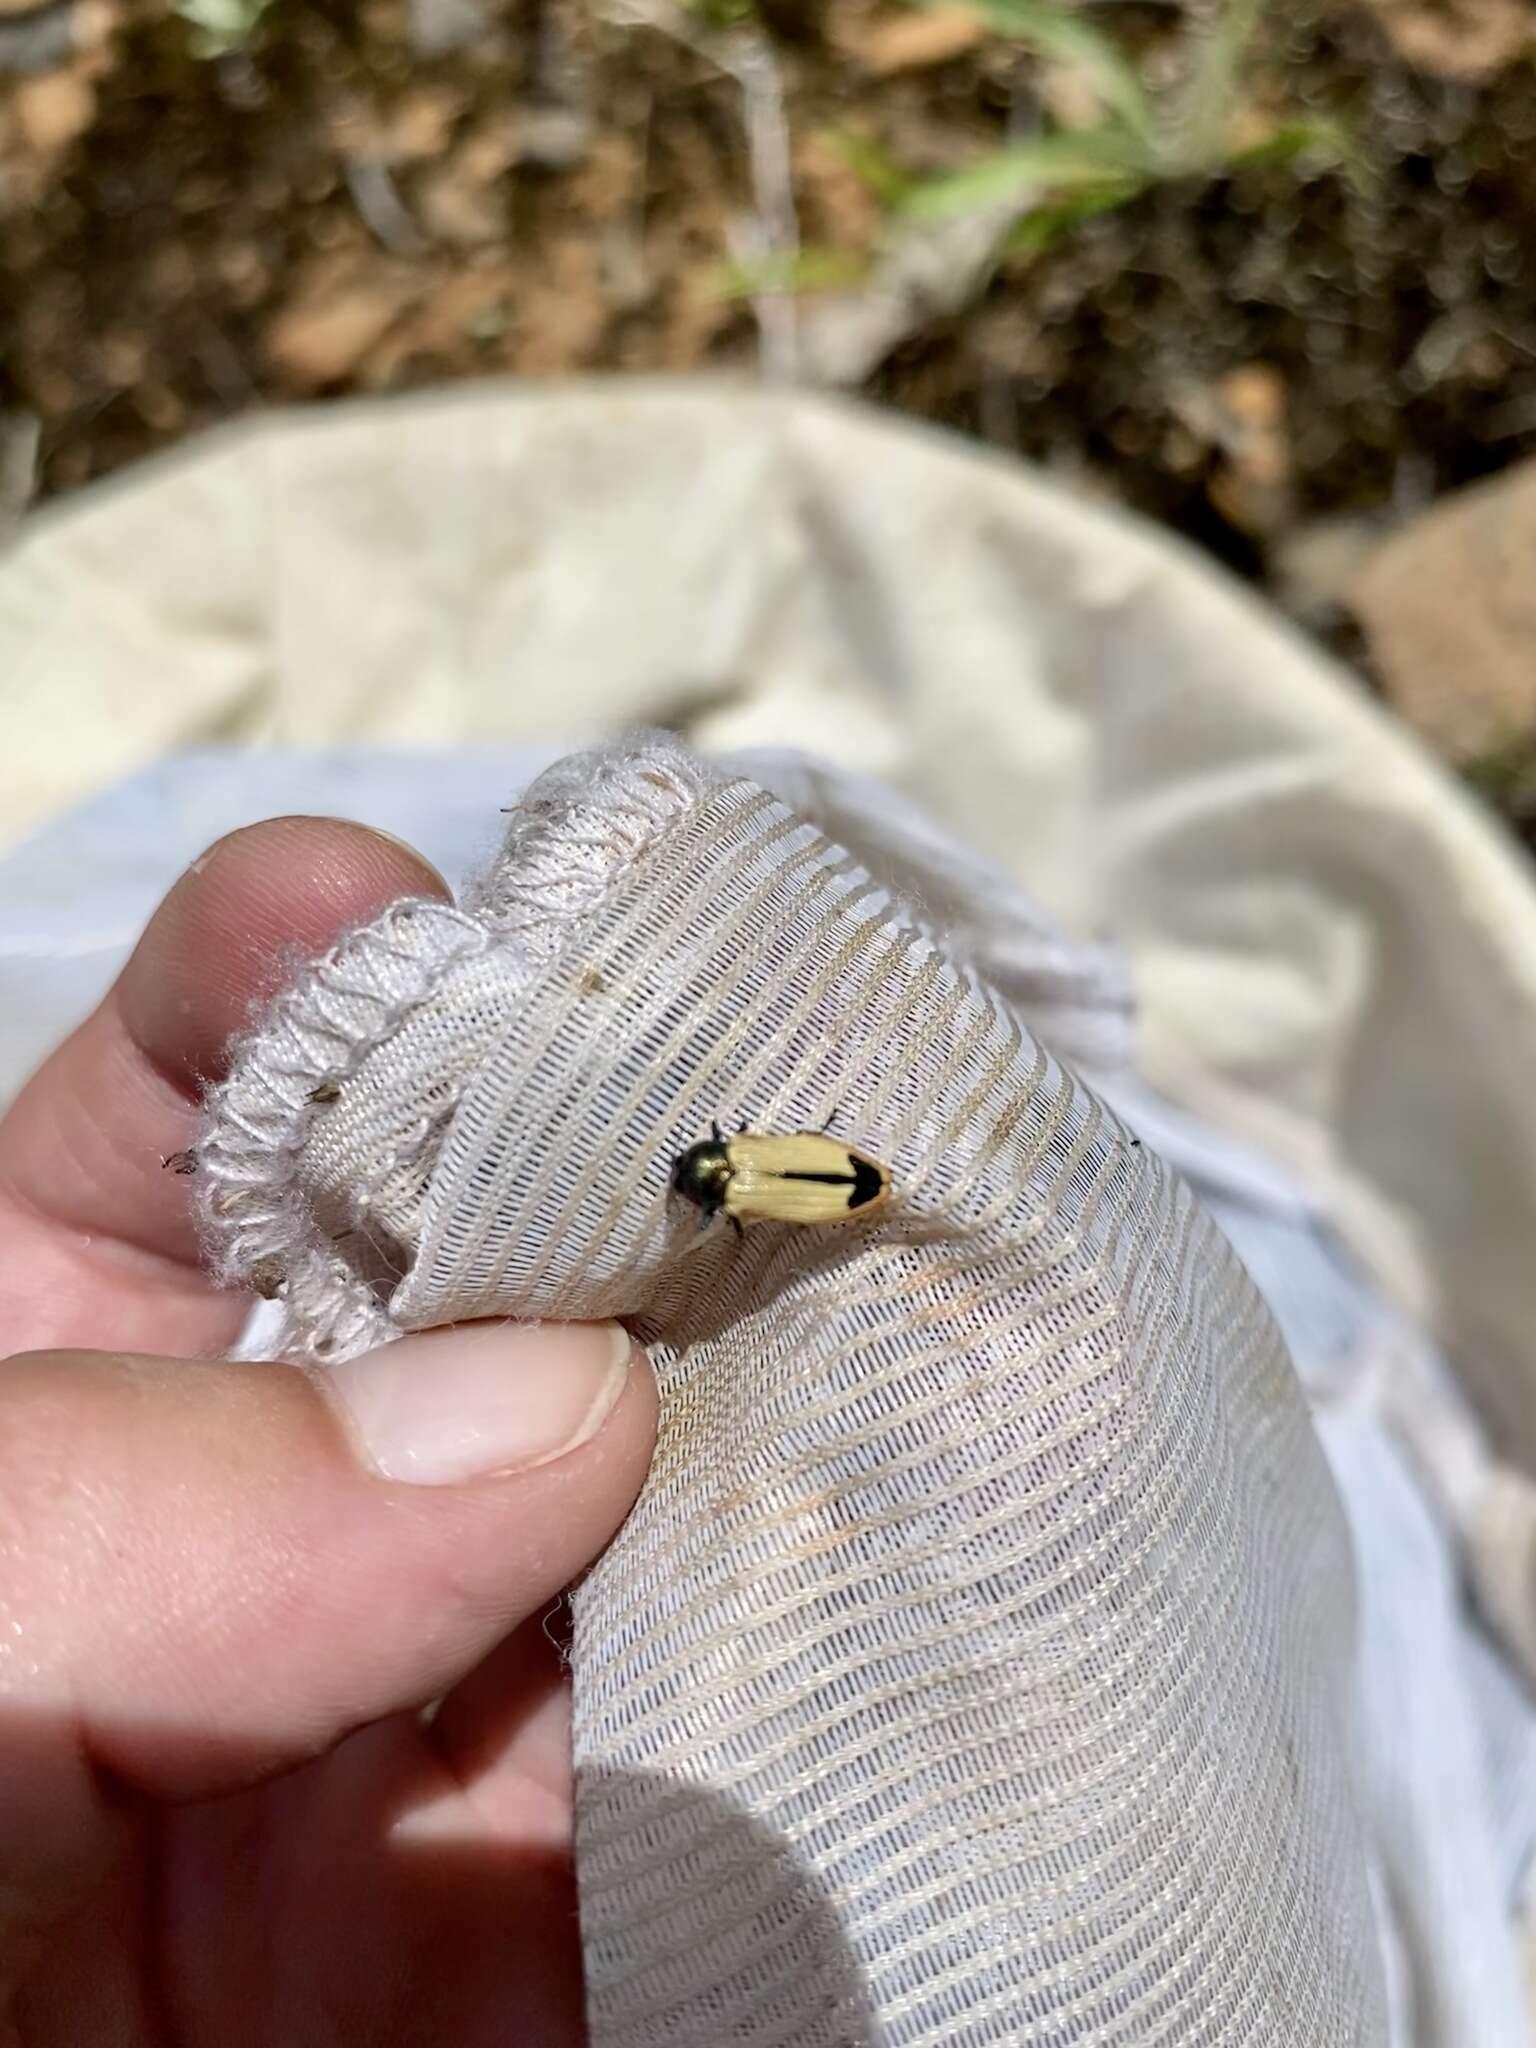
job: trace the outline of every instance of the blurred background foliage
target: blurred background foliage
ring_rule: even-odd
[[[1523,826],[1530,820],[1536,702],[1522,565],[1536,539],[1536,203],[1536,0],[981,0],[932,6],[861,0],[0,0],[0,494],[56,496],[213,423],[275,403],[498,374],[715,370],[856,391],[1011,451],[1169,524],[1260,585],[1378,685]],[[1486,679],[1398,673],[1432,606],[1500,624]]]

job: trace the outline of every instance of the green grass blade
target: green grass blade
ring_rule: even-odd
[[[972,0],[973,11],[996,32],[1024,43],[1044,57],[1081,73],[1093,88],[1105,109],[1135,135],[1150,143],[1157,131],[1156,108],[1136,69],[1114,42],[1076,13],[1046,4],[1041,0]]]
[[[914,179],[878,140],[860,131],[848,128],[834,128],[824,132],[824,140],[854,173],[882,206],[893,209],[903,205],[913,188]]]
[[[788,254],[768,254],[758,258],[743,259],[720,266],[711,281],[715,295],[728,300],[751,298],[766,294],[807,294],[824,291],[853,289],[865,279],[870,259],[859,251],[813,246]]]
[[[1340,169],[1357,185],[1368,184],[1372,171],[1356,139],[1343,123],[1321,116],[1284,124],[1260,142],[1227,155],[1226,168],[1230,171],[1271,164],[1294,165],[1299,179]]]
[[[1236,99],[1239,70],[1264,14],[1267,0],[1223,0],[1210,25],[1194,34],[1192,67],[1181,90],[1174,96],[1163,124],[1172,171],[1201,171],[1219,167],[1224,157],[1224,135]]]
[[[1008,254],[1040,253],[1049,248],[1095,216],[1127,204],[1146,189],[1145,181],[1127,181],[1056,203],[1029,208],[1011,228],[1004,247]]]
[[[902,210],[914,218],[944,219],[1017,200],[1021,207],[1055,192],[1125,184],[1128,179],[1140,182],[1146,174],[1140,151],[1113,130],[1059,131],[1034,141],[1002,149],[960,170],[921,180],[908,193]]]

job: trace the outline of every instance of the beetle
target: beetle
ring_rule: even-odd
[[[823,1226],[865,1217],[877,1211],[891,1196],[891,1178],[887,1167],[826,1133],[806,1131],[777,1135],[745,1132],[727,1139],[714,1121],[711,1138],[691,1146],[672,1161],[671,1189],[699,1209],[705,1224],[722,1211],[740,1236],[744,1218]]]

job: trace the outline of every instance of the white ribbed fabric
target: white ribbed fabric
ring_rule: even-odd
[[[212,1103],[200,1177],[214,1256],[228,1279],[284,1289],[282,1349],[334,1358],[406,1329],[474,1316],[625,1316],[653,1351],[665,1395],[656,1465],[626,1528],[574,1598],[578,1861],[595,2048],[868,2048],[925,2044],[1383,2044],[1388,2026],[1350,1749],[1351,1569],[1345,1529],[1284,1345],[1242,1267],[1183,1183],[1056,1056],[1111,1074],[1125,1051],[1111,969],[955,872],[947,901],[912,905],[759,784],[656,738],[556,767],[535,785],[465,912],[408,904],[347,941],[279,1004]],[[897,1194],[882,1218],[832,1233],[753,1225],[740,1245],[667,1197],[668,1162],[717,1118],[729,1127],[831,1127],[890,1165]]]

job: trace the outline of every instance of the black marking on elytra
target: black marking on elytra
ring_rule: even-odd
[[[854,1158],[853,1192],[849,1205],[851,1209],[859,1208],[873,1200],[881,1193],[885,1183],[884,1176],[876,1167],[862,1159]]]

